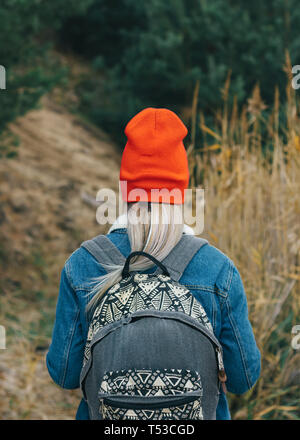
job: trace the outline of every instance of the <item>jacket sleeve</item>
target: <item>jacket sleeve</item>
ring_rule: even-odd
[[[75,291],[72,285],[66,262],[61,274],[59,294],[56,309],[56,314],[51,343],[46,358],[46,362],[49,373],[55,383],[64,388],[71,389],[80,387],[79,378],[83,360],[84,342],[80,320],[80,312]]]
[[[223,350],[224,365],[227,377],[227,390],[235,394],[242,394],[254,386],[260,374],[261,362],[261,357],[260,352],[257,346],[251,324],[248,317],[248,308],[246,295],[241,277],[236,267],[232,264],[230,275],[231,282],[227,295],[222,304],[222,322],[220,340]]]

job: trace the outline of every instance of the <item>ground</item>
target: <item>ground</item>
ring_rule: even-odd
[[[79,391],[60,390],[50,379],[45,364],[45,356],[51,338],[60,273],[66,258],[85,240],[98,234],[107,232],[108,225],[100,226],[96,220],[96,207],[94,200],[99,189],[110,188],[117,191],[121,156],[120,151],[102,131],[66,110],[50,97],[46,95],[41,102],[40,108],[30,112],[11,125],[11,129],[19,138],[18,157],[0,160],[0,264],[1,294],[0,324],[6,328],[6,349],[0,351],[0,419],[74,419],[76,408],[80,399]]]

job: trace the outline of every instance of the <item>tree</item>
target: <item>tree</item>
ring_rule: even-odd
[[[70,27],[71,18],[66,29],[71,29],[67,39],[74,49],[79,46],[80,53],[93,61],[95,68],[95,80],[83,82],[80,92],[84,111],[100,125],[110,128],[113,133],[119,132],[121,127],[137,111],[147,106],[165,106],[177,111],[184,106],[190,105],[196,81],[199,81],[199,105],[206,115],[213,115],[216,108],[220,106],[222,97],[220,92],[229,72],[231,72],[230,101],[235,96],[241,106],[257,82],[260,86],[262,97],[267,104],[273,100],[275,85],[282,91],[287,83],[283,67],[285,59],[285,50],[290,50],[292,60],[299,61],[300,47],[297,35],[300,23],[300,14],[297,10],[296,0],[271,0],[267,2],[239,0],[150,0],[146,2],[137,2],[133,0],[117,0],[118,10],[110,0],[94,0],[92,5],[76,24],[81,32],[75,31],[75,25]]]
[[[64,77],[66,71],[58,65],[57,60],[49,56],[49,49],[52,45],[46,40],[54,40],[53,32],[59,28],[68,15],[76,13],[82,13],[90,4],[92,0],[86,0],[79,3],[75,0],[54,0],[50,2],[33,0],[2,0],[0,6],[0,64],[6,69],[6,90],[0,90],[0,132],[3,147],[3,138],[7,124],[30,109],[35,107],[41,96],[48,91]],[[2,149],[1,154],[12,154]]]

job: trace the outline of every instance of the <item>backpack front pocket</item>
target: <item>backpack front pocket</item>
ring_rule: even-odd
[[[162,420],[203,419],[202,407],[201,403],[203,391],[199,374],[198,372],[192,370],[180,369],[130,369],[106,372],[103,378],[98,395],[100,402],[99,410],[103,419],[116,420]]]

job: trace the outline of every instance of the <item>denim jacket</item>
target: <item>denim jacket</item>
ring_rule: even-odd
[[[188,288],[204,308],[211,322],[216,336],[222,345],[225,369],[227,376],[227,388],[230,393],[241,394],[252,388],[259,376],[261,365],[261,358],[248,317],[247,299],[239,272],[232,261],[222,252],[210,244],[206,244],[195,254],[179,281]],[[88,330],[88,317],[86,311],[86,305],[91,298],[89,281],[94,277],[102,275],[106,272],[90,253],[82,247],[76,250],[67,260],[62,270],[52,340],[46,359],[47,367],[50,375],[56,384],[67,389],[74,389],[79,387],[79,379],[82,366],[84,348]],[[129,255],[131,250],[126,228],[116,225],[107,235],[125,257]],[[231,419],[226,396],[221,389],[216,419]],[[77,412],[76,419],[89,419],[86,402],[82,399]],[[144,273],[152,273],[157,267],[152,267]]]

